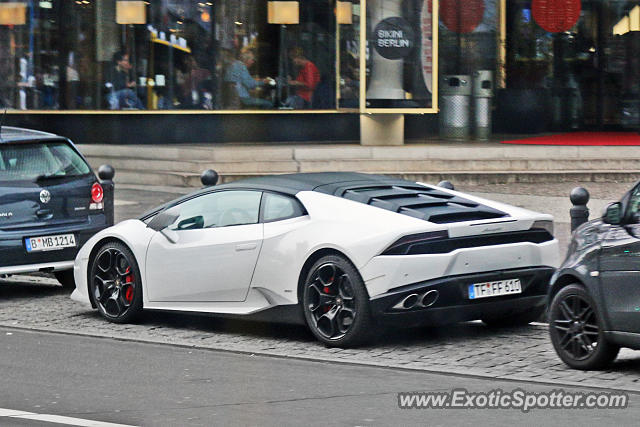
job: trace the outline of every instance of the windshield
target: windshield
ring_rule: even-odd
[[[64,141],[45,141],[33,143],[7,144],[0,145],[0,181],[34,181],[40,179],[52,179],[85,175],[90,172],[90,168],[82,158]]]

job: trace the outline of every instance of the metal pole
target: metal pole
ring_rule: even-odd
[[[588,221],[589,213],[588,207],[586,206],[589,200],[589,193],[584,187],[575,187],[570,194],[570,200],[573,205],[570,209],[571,225],[571,231],[573,231],[581,225]]]
[[[114,209],[115,187],[113,180],[115,173],[115,169],[110,165],[106,164],[100,166],[98,170],[98,175],[100,179],[100,184],[103,189],[103,197],[104,209],[107,225],[111,226],[115,223]]]

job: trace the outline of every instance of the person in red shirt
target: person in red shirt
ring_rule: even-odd
[[[296,95],[299,99],[291,100],[290,105],[295,108],[310,108],[314,92],[321,79],[320,73],[316,65],[304,56],[304,52],[299,46],[291,50],[291,58],[294,64],[298,69],[298,74],[295,80],[289,79],[289,85],[295,89]]]

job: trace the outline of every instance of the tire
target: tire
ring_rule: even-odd
[[[302,295],[302,307],[308,327],[317,339],[329,347],[352,347],[365,343],[370,337],[373,328],[373,324],[370,312],[369,297],[360,274],[348,260],[338,255],[329,255],[321,258],[313,264],[305,280]]]
[[[101,247],[90,261],[89,276],[89,288],[90,296],[103,317],[109,321],[116,323],[129,323],[142,311],[142,292],[141,277],[138,265],[132,252],[124,245],[118,242],[108,242]]]
[[[604,368],[615,359],[619,351],[620,347],[606,340],[597,308],[596,303],[584,287],[578,284],[571,284],[561,289],[552,300],[549,310],[549,332],[553,346],[560,359],[571,368],[583,370],[595,370]]]
[[[525,326],[532,322],[540,319],[545,310],[545,306],[541,306],[539,307],[534,307],[525,312],[501,317],[490,317],[482,318],[482,321],[488,326],[496,328],[505,327]]]
[[[64,289],[70,290],[75,289],[75,282],[74,277],[73,270],[66,270],[62,271],[58,271],[54,272],[54,276]]]

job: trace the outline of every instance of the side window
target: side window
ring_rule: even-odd
[[[180,215],[177,219],[169,228],[173,230],[186,230],[249,224],[258,223],[260,202],[262,193],[258,191],[240,191],[230,190],[206,194],[183,202],[180,206]]]
[[[263,222],[270,222],[292,218],[304,215],[305,211],[299,202],[293,198],[277,194],[269,193],[264,193]]]
[[[629,200],[627,218],[630,218],[631,220],[635,219],[640,212],[640,184],[633,191]]]

